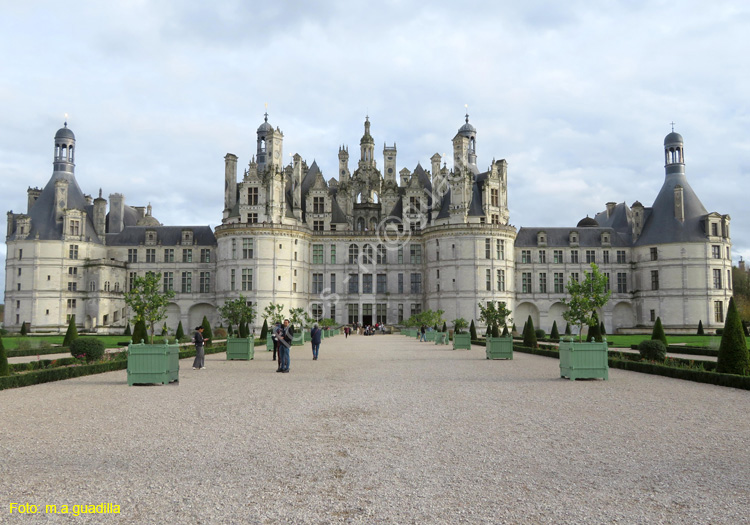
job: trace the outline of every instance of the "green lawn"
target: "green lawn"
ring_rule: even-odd
[[[720,336],[705,335],[701,336],[695,335],[667,335],[667,340],[669,344],[685,344],[689,346],[704,347],[714,349],[718,349],[721,338]],[[639,335],[606,335],[607,342],[611,342],[613,347],[628,348],[634,344],[636,345],[645,339],[651,339],[651,333]]]

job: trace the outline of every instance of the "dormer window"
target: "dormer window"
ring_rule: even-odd
[[[540,246],[546,246],[547,242],[547,239],[546,232],[542,231],[537,233],[537,244]]]
[[[569,243],[572,245],[577,245],[579,241],[579,235],[577,231],[572,231],[569,236]]]
[[[193,231],[191,230],[183,230],[182,233],[182,244],[185,245],[192,245],[193,243]]]

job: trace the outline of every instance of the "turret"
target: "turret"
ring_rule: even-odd
[[[225,212],[229,212],[236,205],[237,189],[237,156],[228,152],[225,157]]]
[[[53,171],[57,172],[60,171],[70,173],[74,173],[75,134],[67,127],[67,122],[65,122],[64,127],[59,129],[54,137],[55,146],[53,166]]]
[[[383,154],[384,156],[384,180],[387,182],[391,182],[396,183],[396,164],[397,150],[395,142],[392,147],[389,147],[384,144]]]

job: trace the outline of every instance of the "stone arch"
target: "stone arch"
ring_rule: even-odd
[[[166,317],[162,323],[166,323],[169,330],[171,334],[175,333],[179,324],[181,320],[181,310],[179,306],[175,303],[170,303],[167,308],[166,313]],[[189,329],[194,328],[195,324],[191,327],[187,327],[183,325],[183,331],[187,334]]]
[[[563,318],[563,314],[568,308],[560,302],[555,302],[550,307],[548,313],[548,318],[549,327],[542,327],[547,333],[551,333],[553,322],[557,322],[558,332],[563,335],[567,321]]]
[[[516,306],[515,310],[512,315],[514,322],[518,331],[521,331],[530,314],[535,327],[535,328],[539,328],[540,318],[539,309],[535,304],[528,302],[523,302]]]
[[[86,315],[84,322],[84,329],[86,330],[90,330],[94,327],[93,324],[93,320],[91,316],[90,315]]]
[[[612,312],[612,333],[617,333],[618,328],[630,328],[635,326],[636,322],[635,314],[633,310],[633,306],[629,303],[624,301],[616,304]]]
[[[189,326],[187,327],[183,326],[185,333],[192,332],[195,327],[201,324],[204,316],[206,316],[212,328],[219,326],[219,317],[218,312],[215,306],[208,303],[198,303],[191,306],[188,313]]]

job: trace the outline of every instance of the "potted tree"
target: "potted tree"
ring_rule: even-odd
[[[283,313],[284,304],[276,304],[272,303],[264,308],[263,316],[264,320],[270,319],[271,321],[272,328],[268,330],[266,337],[266,347],[268,351],[273,351],[273,333],[275,325],[282,323],[284,318]]]
[[[226,301],[218,309],[220,316],[229,323],[238,325],[248,322],[252,323],[256,317],[255,309],[255,305],[247,300],[242,294],[237,299]],[[228,337],[226,345],[226,356],[227,360],[250,360],[254,358],[254,337],[246,335],[245,337]]]
[[[490,334],[486,339],[486,359],[513,359],[513,342],[512,337],[508,336],[504,337],[499,336],[499,326],[506,327],[507,322],[513,320],[509,317],[511,312],[506,306],[505,302],[501,302],[489,301],[486,306],[479,303],[480,315],[479,319],[491,328]]]
[[[176,293],[172,290],[164,291],[160,289],[161,283],[161,273],[147,272],[144,277],[136,276],[131,290],[124,293],[124,300],[134,314],[133,322],[147,324],[150,328],[150,344],[134,342],[128,346],[128,365],[127,372],[129,385],[137,384],[160,383],[164,384],[179,380],[179,344],[170,345],[166,337],[164,344],[154,344],[154,326],[166,317],[166,311],[170,300]]]
[[[463,318],[458,318],[453,320],[453,336],[455,337],[456,334],[461,334],[468,326],[468,321]],[[443,344],[447,345],[450,340],[450,331],[446,330],[445,332],[441,334],[436,340],[436,344]]]
[[[289,313],[289,317],[290,323],[293,327],[294,331],[292,343],[292,346],[300,346],[304,344],[305,338],[303,325],[306,320],[306,313],[303,308],[290,308]]]
[[[567,377],[573,380],[581,378],[597,378],[608,379],[608,348],[606,340],[599,342],[582,342],[583,325],[592,326],[599,323],[595,312],[607,303],[611,294],[607,289],[607,277],[601,273],[595,263],[591,263],[591,272],[586,272],[584,281],[578,282],[571,278],[568,283],[569,300],[562,301],[569,309],[562,314],[566,322],[579,326],[579,341],[575,342],[572,338],[566,337],[562,339],[559,345],[560,363],[560,377]]]

